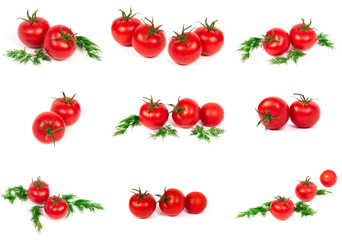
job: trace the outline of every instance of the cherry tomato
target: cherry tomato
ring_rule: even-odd
[[[271,214],[276,218],[280,220],[285,220],[289,218],[292,214],[294,211],[294,205],[292,201],[288,198],[281,197],[277,197],[271,204],[270,209]]]
[[[162,212],[169,216],[176,216],[182,212],[184,210],[185,206],[185,197],[181,191],[177,189],[171,188],[166,190],[164,190],[164,194],[162,195],[156,195],[160,197],[159,204],[159,206]]]
[[[268,31],[264,37],[263,47],[268,54],[274,57],[280,56],[284,54],[289,50],[290,46],[290,39],[289,35],[285,30],[278,28],[273,28]]]
[[[63,25],[55,25],[49,29],[45,35],[44,40],[44,49],[49,56],[57,60],[64,60],[72,56],[76,49],[76,40],[75,35],[71,30],[71,29]]]
[[[151,58],[156,56],[160,54],[164,49],[166,45],[166,38],[164,32],[160,29],[161,25],[157,27],[155,27],[153,20],[151,21],[149,19],[145,18],[150,24],[146,24],[145,22],[137,27],[133,33],[132,42],[134,49],[140,54],[145,57]]]
[[[301,24],[297,24],[292,27],[290,31],[290,36],[291,44],[292,44],[294,48],[304,51],[308,50],[313,47],[316,43],[317,39],[317,35],[314,29],[315,28],[311,28],[311,19],[309,25],[305,24],[305,22],[303,18],[302,17],[302,22]]]
[[[77,95],[75,93],[72,98],[66,97],[65,93],[63,91],[63,96],[64,97],[58,98],[53,102],[51,106],[50,111],[54,112],[58,114],[63,118],[66,125],[67,126],[73,125],[73,124],[77,122],[80,116],[81,112],[81,108],[79,102],[73,98]]]
[[[27,19],[22,18],[20,19],[25,20],[19,25],[18,30],[18,36],[21,42],[28,47],[33,48],[39,48],[43,47],[43,42],[45,33],[47,32],[50,26],[46,19],[39,17],[36,16],[37,10],[32,14],[32,16],[29,15],[29,11],[27,9]]]
[[[302,181],[296,186],[295,191],[296,196],[302,201],[307,202],[311,201],[316,195],[317,189],[315,184],[311,182],[309,177],[307,177],[305,181]]]
[[[36,139],[42,143],[48,144],[57,142],[58,141],[63,137],[65,133],[66,125],[62,117],[56,113],[52,112],[43,112],[36,117],[33,123],[32,128],[33,133]]]
[[[188,212],[192,214],[198,214],[202,212],[206,208],[207,204],[207,200],[204,194],[203,194],[199,192],[190,192],[186,197],[186,203],[185,207]]]
[[[304,95],[300,94],[295,94],[293,95],[297,95],[301,98],[291,104],[290,109],[290,117],[292,122],[297,126],[303,128],[309,128],[316,124],[318,121],[320,117],[320,108],[317,103],[312,100],[314,99],[309,98],[305,98]]]
[[[331,170],[326,170],[321,174],[320,178],[320,182],[326,187],[331,187],[335,184],[337,180],[337,176],[335,172]]]
[[[122,13],[122,17],[120,17],[113,21],[111,28],[111,32],[113,37],[115,41],[122,45],[127,46],[131,46],[132,44],[132,39],[133,33],[138,26],[142,24],[142,22],[138,19],[134,17],[137,13],[133,14],[131,9],[130,8],[130,12],[127,16],[126,13],[120,9]]]
[[[189,128],[195,125],[199,120],[201,116],[201,110],[197,102],[192,99],[188,98],[183,98],[182,100],[178,99],[178,101],[177,105],[175,105],[169,104],[174,107],[172,111],[172,117],[175,123],[179,126],[183,128]]]
[[[30,200],[35,203],[40,204],[44,203],[46,200],[50,195],[49,186],[43,180],[42,182],[39,176],[36,181],[32,181],[27,191],[27,195]]]
[[[209,25],[206,17],[205,22],[205,24],[201,23],[203,27],[199,27],[195,29],[194,33],[196,33],[201,40],[202,46],[202,55],[210,56],[216,54],[222,47],[224,42],[224,38],[223,33],[219,29],[214,26],[217,21],[217,20],[213,22]]]
[[[158,129],[164,125],[167,122],[169,115],[168,111],[164,104],[160,103],[160,99],[156,102],[154,102],[152,97],[151,95],[151,99],[143,97],[148,101],[144,100],[145,104],[142,105],[139,112],[139,119],[142,124],[146,127],[152,130],[154,130]]]
[[[181,34],[176,33],[176,36],[173,36],[168,45],[168,52],[171,58],[177,63],[181,65],[185,65],[190,64],[194,62],[201,56],[202,52],[202,44],[201,40],[197,34],[190,31],[189,32],[185,32],[185,30],[189,29],[191,26],[184,28],[184,24],[183,27]]]
[[[261,122],[265,127],[265,129],[276,130],[282,128],[287,122],[289,118],[290,114],[290,112],[289,107],[285,101],[280,98],[276,97],[271,97],[264,99],[259,105],[257,111],[260,119],[261,119],[258,124],[258,126]]]
[[[219,125],[223,120],[224,118],[224,111],[222,107],[219,104],[215,103],[208,103],[204,105],[203,105],[201,109],[201,120],[204,126],[211,127],[215,127]]]
[[[61,219],[65,217],[67,215],[68,211],[68,205],[66,201],[60,197],[58,196],[51,196],[45,201],[44,208],[46,215],[55,220]]]
[[[142,193],[140,187],[137,191],[137,189],[132,189],[132,193],[135,194],[130,198],[129,203],[129,208],[132,214],[137,217],[142,219],[147,218],[153,214],[156,208],[156,202],[153,196],[146,191],[147,192]]]

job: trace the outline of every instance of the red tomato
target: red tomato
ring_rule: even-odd
[[[76,49],[76,40],[75,35],[71,30],[71,29],[63,25],[55,25],[49,29],[45,35],[44,40],[44,49],[49,56],[57,60],[64,60],[72,56]]]
[[[168,111],[164,104],[160,103],[160,99],[156,102],[154,102],[152,97],[151,95],[151,99],[147,98],[143,98],[149,101],[144,100],[145,104],[142,105],[139,112],[139,119],[142,124],[146,127],[152,130],[154,130],[158,129],[164,125],[167,122],[169,115]]]
[[[47,32],[50,26],[46,19],[39,17],[35,16],[38,10],[36,10],[32,15],[32,16],[29,15],[29,11],[27,11],[27,19],[21,18],[21,19],[25,20],[19,25],[18,30],[18,36],[21,42],[25,45],[31,48],[39,48],[43,47],[43,42],[45,33]]]
[[[202,44],[201,40],[197,34],[190,31],[186,32],[184,31],[191,27],[191,26],[184,28],[184,24],[183,26],[182,33],[180,34],[176,33],[176,36],[173,36],[168,45],[168,51],[171,58],[177,63],[181,65],[185,65],[190,64],[194,62],[201,56],[202,52]]]
[[[32,181],[27,191],[27,195],[30,200],[35,203],[40,204],[44,203],[46,200],[50,195],[49,186],[43,180],[42,182],[39,176],[36,181]]]
[[[156,195],[160,197],[159,204],[159,206],[162,212],[169,216],[176,216],[182,212],[184,210],[185,206],[185,198],[182,192],[177,189],[172,188],[165,190],[164,189],[164,193],[161,197],[161,195]]]
[[[265,127],[266,131],[268,129],[273,130],[277,130],[281,128],[286,124],[288,120],[290,115],[289,112],[289,107],[285,101],[280,98],[276,97],[271,97],[264,99],[259,105],[257,111],[260,119],[261,119],[258,124],[258,126],[261,122]]]
[[[67,215],[68,211],[68,205],[66,201],[60,197],[58,196],[51,196],[45,201],[44,208],[46,214],[51,218],[55,220],[57,220],[63,218]]]
[[[150,24],[146,24],[146,23],[139,25],[135,30],[133,34],[132,41],[133,46],[136,51],[143,56],[149,58],[154,57],[160,54],[164,49],[166,45],[166,38],[164,32],[159,28],[163,25],[161,25],[157,27],[154,26],[153,17],[151,22],[149,19],[145,18]]]
[[[142,219],[147,218],[153,214],[156,208],[156,202],[153,196],[146,191],[147,192],[142,193],[140,187],[137,191],[137,189],[132,189],[132,193],[135,194],[130,198],[129,203],[129,208],[132,214],[137,217]]]
[[[192,99],[188,98],[183,98],[182,100],[178,99],[178,104],[176,105],[169,104],[174,107],[172,111],[172,117],[175,123],[179,126],[183,128],[190,128],[196,124],[199,120],[201,116],[201,110],[197,102]]]
[[[51,106],[50,111],[54,112],[58,114],[63,118],[66,125],[67,126],[74,125],[72,124],[76,123],[80,116],[81,112],[81,108],[79,102],[73,98],[77,95],[75,93],[72,98],[66,97],[65,93],[63,91],[63,97],[59,98],[58,98],[53,102]]]
[[[326,187],[331,187],[335,184],[337,180],[337,176],[335,172],[331,170],[326,170],[321,174],[320,178],[320,182]]]
[[[207,200],[204,194],[203,194],[199,192],[190,192],[186,197],[186,203],[185,207],[188,212],[192,214],[198,214],[202,212],[206,208],[207,204]]]
[[[133,14],[132,13],[132,9],[130,9],[130,12],[127,16],[126,13],[120,9],[122,13],[122,17],[120,17],[113,21],[111,28],[111,32],[113,37],[115,41],[122,45],[127,46],[131,46],[132,44],[132,39],[133,33],[138,26],[142,24],[140,20],[134,17],[137,13]]]
[[[295,191],[296,196],[302,201],[307,202],[311,201],[316,195],[317,189],[315,184],[311,182],[309,177],[307,177],[305,181],[302,181],[296,186]]]
[[[320,117],[320,108],[317,103],[314,102],[313,99],[309,98],[305,98],[304,95],[300,94],[293,94],[300,96],[300,100],[299,98],[298,101],[293,102],[290,107],[290,117],[292,122],[297,126],[303,128],[307,128],[311,127],[317,123]]]
[[[224,111],[222,107],[219,104],[215,103],[208,103],[204,105],[203,105],[201,109],[201,120],[204,126],[211,127],[215,127],[219,125],[223,120],[224,118]]]
[[[213,22],[209,25],[207,22],[207,18],[206,17],[205,22],[205,24],[201,23],[203,27],[199,27],[193,32],[196,33],[201,40],[202,46],[202,55],[204,55],[208,56],[216,54],[222,47],[224,42],[224,38],[223,34],[218,28],[214,27],[214,26],[217,21],[217,20]]]
[[[302,24],[297,24],[292,27],[290,31],[290,36],[291,44],[292,44],[294,48],[304,51],[308,50],[314,46],[317,40],[317,35],[314,29],[310,27],[312,22],[311,22],[307,25],[306,25],[304,20],[302,17]]]
[[[294,211],[294,205],[292,201],[288,198],[281,197],[277,197],[276,200],[273,201],[270,207],[270,211],[272,215],[276,218],[280,220],[285,220],[289,218],[292,214]]]
[[[36,139],[42,143],[48,144],[57,142],[58,141],[64,136],[66,126],[64,121],[62,117],[56,113],[52,112],[43,112],[36,117],[33,123],[32,128],[33,133]]]
[[[274,57],[280,56],[284,54],[289,50],[290,46],[290,39],[289,35],[285,30],[278,28],[273,28],[268,31],[264,37],[263,47],[268,54]]]

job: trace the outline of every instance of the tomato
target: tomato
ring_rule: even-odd
[[[292,201],[288,198],[281,197],[277,197],[271,204],[270,209],[271,214],[276,218],[280,220],[285,220],[289,218],[292,214],[294,211],[294,205]]]
[[[308,50],[314,46],[316,44],[317,40],[317,35],[314,29],[315,28],[311,28],[311,19],[309,25],[305,24],[305,22],[303,18],[302,17],[302,22],[301,24],[297,24],[292,27],[290,31],[290,41],[294,48],[304,51]]]
[[[71,29],[63,25],[55,25],[49,29],[45,35],[44,40],[44,49],[49,56],[57,60],[64,60],[72,56],[76,49],[76,40],[75,35],[71,30]]]
[[[264,99],[259,105],[257,111],[260,119],[262,119],[258,122],[258,126],[261,122],[265,127],[265,129],[276,130],[282,128],[287,122],[289,118],[290,114],[289,111],[290,113],[289,107],[285,101],[280,98],[276,97],[271,97]]]
[[[224,111],[222,107],[219,104],[215,103],[208,103],[204,105],[203,105],[201,109],[201,120],[204,126],[211,127],[215,127],[219,125],[223,120],[224,118]]]
[[[72,98],[66,97],[65,93],[63,91],[63,96],[64,97],[58,98],[53,102],[51,106],[50,111],[54,112],[58,114],[63,118],[66,125],[67,126],[73,125],[73,124],[77,122],[80,116],[81,112],[81,108],[79,102],[73,98],[77,95],[75,93]]]
[[[50,27],[50,26],[46,19],[39,17],[36,16],[37,10],[32,14],[32,16],[29,15],[29,11],[27,9],[27,19],[21,18],[19,19],[25,20],[19,25],[18,30],[18,36],[21,42],[28,47],[33,48],[39,48],[43,47],[43,42],[45,33],[47,32]]]
[[[152,130],[154,130],[158,129],[164,125],[167,122],[169,115],[168,111],[164,104],[160,103],[160,99],[156,102],[154,102],[152,97],[151,95],[151,99],[143,97],[148,101],[144,100],[145,104],[142,105],[139,112],[139,119],[142,124],[146,127]]]
[[[36,181],[32,181],[27,191],[27,195],[30,200],[35,203],[40,204],[44,203],[46,200],[50,195],[49,186],[43,180],[42,182],[39,176]]]
[[[199,192],[190,192],[186,197],[186,203],[185,207],[188,212],[192,214],[197,214],[203,212],[207,205],[207,200],[204,194],[203,194]]]
[[[302,201],[307,202],[311,201],[316,195],[317,189],[315,184],[311,182],[309,177],[307,177],[305,181],[300,181],[300,183],[296,186],[295,191],[296,196]]]
[[[301,98],[296,100],[298,101],[293,102],[290,107],[290,117],[292,122],[297,126],[303,128],[309,128],[316,124],[318,121],[320,117],[320,108],[317,103],[312,100],[314,99],[309,98],[305,98],[304,95],[300,94],[295,94],[293,95],[297,95]]]
[[[139,25],[135,30],[133,34],[132,40],[132,44],[135,50],[140,54],[145,57],[151,58],[156,56],[160,54],[164,49],[166,45],[166,38],[164,32],[160,29],[161,25],[157,27],[155,27],[153,20],[151,21],[149,19],[145,18],[150,24],[146,24],[146,23]]]
[[[113,21],[111,28],[111,32],[113,37],[115,41],[122,45],[127,46],[131,46],[132,44],[132,39],[133,33],[138,26],[142,24],[142,22],[138,19],[134,17],[137,13],[133,14],[131,9],[130,8],[130,12],[127,16],[126,13],[120,9],[122,13],[122,17],[120,17]]]
[[[185,32],[185,30],[189,29],[191,26],[184,28],[184,24],[183,27],[181,34],[176,33],[176,36],[173,36],[169,42],[168,47],[168,52],[171,58],[177,63],[181,65],[185,65],[190,64],[194,62],[201,56],[202,52],[202,44],[201,40],[197,34],[190,31],[189,32]]]
[[[268,54],[274,57],[280,56],[284,54],[289,50],[290,46],[290,37],[288,33],[284,30],[279,28],[273,28],[268,31],[264,37],[263,47]]]
[[[182,212],[184,210],[185,206],[185,197],[181,191],[177,189],[171,188],[166,190],[164,190],[164,194],[162,195],[156,195],[160,197],[159,204],[159,206],[162,212],[169,216],[176,216]]]
[[[64,136],[65,132],[66,125],[62,117],[56,113],[52,112],[43,112],[36,117],[33,123],[32,128],[33,133],[36,139],[42,143],[48,144],[57,142],[58,141]]]
[[[172,117],[175,123],[179,126],[183,128],[189,128],[195,125],[199,120],[201,116],[201,110],[197,102],[192,99],[188,98],[183,98],[182,100],[178,99],[178,104],[176,105],[169,104],[174,107],[172,111]]]
[[[216,24],[217,20],[213,22],[209,25],[207,22],[207,18],[206,17],[205,22],[205,24],[201,23],[203,27],[199,27],[195,29],[194,33],[196,33],[200,39],[202,44],[202,55],[210,56],[215,54],[222,48],[224,41],[224,37],[222,31],[215,27],[215,22]]]
[[[65,217],[67,215],[68,211],[68,205],[66,201],[60,197],[58,196],[51,196],[45,201],[44,208],[46,215],[55,220],[61,219]]]
[[[135,194],[130,198],[129,203],[129,208],[132,214],[137,217],[142,219],[147,218],[153,214],[156,208],[156,202],[153,196],[146,191],[147,192],[142,193],[140,187],[137,191],[137,189],[132,189],[132,193]]]
[[[326,187],[331,187],[335,184],[337,180],[337,176],[335,172],[331,170],[326,170],[321,174],[320,178],[320,182]]]

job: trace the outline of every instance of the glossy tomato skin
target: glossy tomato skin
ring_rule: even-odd
[[[299,50],[305,51],[310,49],[311,48],[316,44],[317,40],[317,35],[314,29],[312,29],[312,28],[305,31],[302,30],[302,24],[297,24],[293,26],[290,31],[290,40],[293,47]]]
[[[194,33],[198,35],[198,36],[201,40],[202,46],[202,55],[209,56],[213,55],[220,51],[222,47],[224,42],[224,38],[223,34],[218,28],[214,28],[214,30],[208,30],[207,28],[203,27],[197,27],[199,28],[195,29]]]
[[[143,199],[139,199],[138,201],[138,196],[134,195],[130,198],[129,203],[129,208],[132,214],[137,217],[143,219],[150,217],[154,212],[156,208],[156,202],[153,196],[149,194]]]
[[[323,186],[328,187],[332,187],[337,181],[337,176],[335,172],[331,170],[326,170],[321,174],[320,179],[320,181]]]
[[[145,24],[140,24],[135,30],[133,34],[132,40],[132,44],[135,50],[141,55],[148,58],[156,57],[158,55],[163,51],[166,45],[166,38],[164,33],[163,32],[159,32],[155,35],[151,34],[146,37],[146,36],[149,32],[149,30]],[[151,28],[153,26],[149,25],[147,25]]]
[[[48,55],[56,60],[64,60],[72,56],[76,49],[76,39],[74,35],[69,41],[62,39],[52,39],[54,38],[58,38],[62,37],[61,31],[61,27],[64,34],[69,33],[70,36],[74,33],[69,28],[63,25],[56,25],[52,27],[46,32],[44,39],[44,49]]]
[[[268,54],[274,57],[276,57],[280,56],[284,54],[289,50],[290,46],[290,37],[288,33],[284,30],[280,28],[273,28],[268,31],[267,32],[265,36],[270,38],[273,34],[273,39],[278,41],[266,41],[263,43],[263,47]]]
[[[309,181],[307,183],[303,182],[301,182],[296,186],[295,191],[296,196],[302,201],[307,202],[311,201],[316,195],[317,190],[316,185]]]
[[[73,124],[77,122],[81,114],[81,108],[79,103],[76,99],[71,100],[71,103],[67,103],[63,102],[65,98],[59,98],[59,100],[56,99],[52,104],[50,110],[50,111],[54,112],[58,114],[63,118],[66,125],[67,126],[73,125]],[[69,96],[67,99],[70,100]]]
[[[285,220],[287,219],[293,214],[294,210],[294,206],[293,202],[289,199],[285,199],[286,201],[286,203],[276,200],[272,202],[270,207],[270,211],[273,216],[279,220]]]
[[[112,35],[115,41],[124,46],[131,46],[132,44],[132,39],[133,33],[138,26],[142,24],[142,23],[139,19],[135,18],[131,18],[127,20],[124,20],[123,17],[119,17],[112,23],[111,30]]]
[[[274,117],[281,117],[277,119],[271,119],[268,125],[268,129],[273,130],[277,130],[283,127],[287,122],[290,116],[290,112],[289,107],[285,101],[280,98],[276,97],[270,97],[265,99],[260,103],[258,107],[258,111],[263,112],[261,113],[266,114],[270,111],[271,116]],[[260,119],[263,119],[264,117],[262,114],[258,113]],[[265,121],[261,123],[265,126],[266,126],[266,122]]]
[[[50,192],[49,187],[45,182],[40,180],[35,180],[37,181],[32,182],[27,190],[27,195],[30,200],[35,203],[40,204],[44,203],[49,196],[50,196]]]
[[[64,218],[67,215],[68,211],[68,206],[67,202],[63,199],[58,197],[59,196],[51,196],[45,201],[44,208],[45,213],[52,219],[57,220]],[[58,203],[54,203],[53,201],[57,201],[55,200],[59,198],[59,202]]]
[[[291,120],[297,127],[304,128],[309,128],[315,125],[318,121],[320,117],[320,108],[318,104],[316,102],[312,101],[303,104],[301,101],[296,101],[290,105],[290,116]]]
[[[184,108],[184,109],[180,111],[181,115],[181,117],[180,117],[178,112],[172,112],[172,117],[174,122],[179,126],[183,128],[190,128],[194,126],[200,119],[201,115],[201,110],[197,102],[192,99],[188,98],[182,98],[176,106],[177,107]]]
[[[35,119],[32,126],[32,131],[35,137],[38,141],[42,143],[47,144],[53,143],[52,137],[50,136],[46,139],[45,140],[46,134],[46,133],[39,128],[46,130],[44,123],[53,130],[55,130],[61,128],[60,130],[54,132],[53,135],[55,142],[59,141],[64,135],[66,129],[66,125],[62,117],[56,113],[52,112],[44,112],[40,114],[35,118]],[[53,126],[52,124],[53,121]]]
[[[169,115],[167,108],[162,104],[158,104],[158,107],[148,110],[151,107],[146,103],[141,106],[139,113],[139,119],[142,124],[146,127],[152,130],[156,130],[163,126],[164,126],[168,119]]]
[[[43,47],[43,43],[44,37],[50,26],[47,20],[43,18],[40,17],[36,17],[36,22],[31,23],[28,21],[24,21],[19,25],[18,30],[18,36],[21,42],[28,47],[33,48],[39,48]]]
[[[201,120],[204,126],[211,127],[215,127],[217,126],[223,121],[224,117],[224,111],[222,107],[218,104],[216,103],[207,103],[201,107]]]
[[[173,188],[169,188],[171,189],[167,189],[165,193],[163,195],[164,198],[165,196],[169,198],[171,198],[167,200],[168,207],[165,202],[160,201],[159,204],[159,206],[162,212],[169,216],[176,216],[178,215],[184,210],[186,201],[185,202],[185,197],[181,191],[180,190]]]
[[[196,33],[190,32],[186,39],[189,44],[188,46],[184,41],[180,42],[179,43],[177,39],[172,38],[169,43],[168,46],[168,52],[171,58],[177,63],[181,65],[186,65],[190,64],[194,62],[201,56],[202,52],[202,44],[201,40]],[[185,32],[184,35],[188,35],[188,32]]]
[[[203,212],[207,205],[207,200],[204,194],[203,194],[199,192],[190,192],[186,197],[186,203],[185,207],[188,212],[192,214],[198,214],[202,212]]]

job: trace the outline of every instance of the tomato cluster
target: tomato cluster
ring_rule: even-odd
[[[199,192],[191,192],[185,197],[183,193],[179,190],[174,188],[166,189],[165,187],[163,195],[155,195],[160,198],[158,202],[160,210],[165,214],[169,216],[177,216],[185,209],[192,214],[198,214],[204,211],[205,207],[206,209],[207,201],[205,195]],[[146,191],[142,193],[140,188],[138,189],[132,189],[133,194],[129,201],[129,208],[132,214],[137,217],[142,219],[150,217],[154,212],[156,208],[157,203],[152,195]]]
[[[66,96],[63,91],[63,97],[55,99],[50,108],[50,112],[44,112],[38,115],[35,119],[32,126],[32,131],[36,139],[42,143],[47,144],[54,143],[60,140],[64,136],[65,132],[67,126],[70,126],[77,122],[80,116],[81,112],[81,108],[79,102],[75,98],[76,94],[71,98]]]

